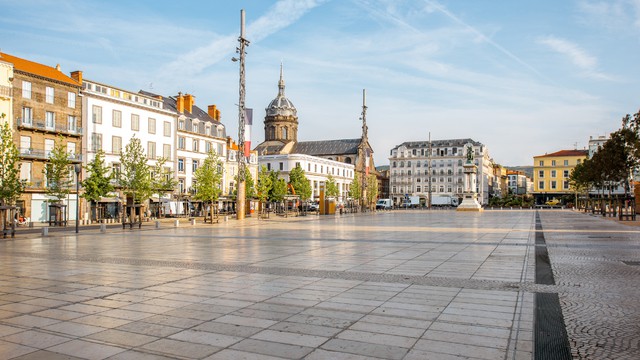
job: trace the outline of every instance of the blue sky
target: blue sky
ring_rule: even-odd
[[[405,141],[426,140],[430,131],[433,139],[472,138],[485,144],[495,161],[504,165],[531,165],[533,156],[564,149],[584,148],[590,136],[603,135],[618,129],[622,115],[639,111],[640,47],[640,0],[565,0],[561,1],[465,0],[346,0],[132,1],[20,1],[0,0],[0,47],[1,51],[50,65],[61,64],[63,71],[83,70],[85,78],[134,91],[142,89],[166,95],[193,93],[200,108],[217,103],[229,135],[237,138],[238,64],[231,61],[237,44],[240,8],[246,9],[248,47],[247,64],[247,106],[254,108],[253,144],[262,142],[264,109],[276,95],[280,61],[284,62],[286,94],[298,109],[300,141],[359,137],[362,89],[367,89],[369,137],[375,152],[376,165],[388,164],[389,149]]]

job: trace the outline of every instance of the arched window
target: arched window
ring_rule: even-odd
[[[407,167],[411,167],[411,161],[407,161]]]
[[[270,127],[268,131],[269,131],[269,138],[271,139],[275,138],[275,129],[274,127]]]
[[[282,130],[282,138],[284,139],[288,139],[287,134],[288,136],[287,131],[288,130],[287,127],[283,127]]]
[[[404,161],[401,161],[400,163],[400,167],[404,167]]]
[[[344,162],[348,164],[351,164],[351,160],[352,161],[350,157],[346,157]],[[396,165],[394,161],[394,163],[394,168]]]

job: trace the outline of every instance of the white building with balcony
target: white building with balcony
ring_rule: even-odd
[[[444,195],[461,198],[464,190],[464,173],[463,165],[466,158],[464,145],[470,142],[473,146],[475,155],[474,162],[478,167],[477,178],[477,184],[478,202],[483,205],[488,204],[490,179],[493,175],[493,163],[485,145],[471,139],[452,139],[450,140],[419,141],[402,143],[391,150],[389,159],[390,165],[390,195],[395,205],[400,205],[407,196],[419,196],[421,206],[427,206],[429,199],[429,185],[431,189],[431,197]]]

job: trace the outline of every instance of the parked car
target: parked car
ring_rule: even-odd
[[[560,205],[560,200],[554,198],[554,199],[549,200],[545,202],[545,205],[553,206]]]

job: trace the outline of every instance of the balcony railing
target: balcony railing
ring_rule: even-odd
[[[51,155],[52,150],[48,150],[29,148],[22,147],[18,148],[21,158],[42,159],[49,159]],[[68,153],[68,159],[72,162],[82,162],[82,154]]]
[[[0,97],[11,98],[12,96],[12,87],[1,85],[0,86]]]
[[[56,124],[53,126],[47,126],[45,121],[31,119],[21,118],[17,118],[17,126],[21,128],[38,130],[42,130],[57,133],[63,133],[71,135],[75,135],[80,136],[82,133],[82,128],[76,127],[72,127]]]

